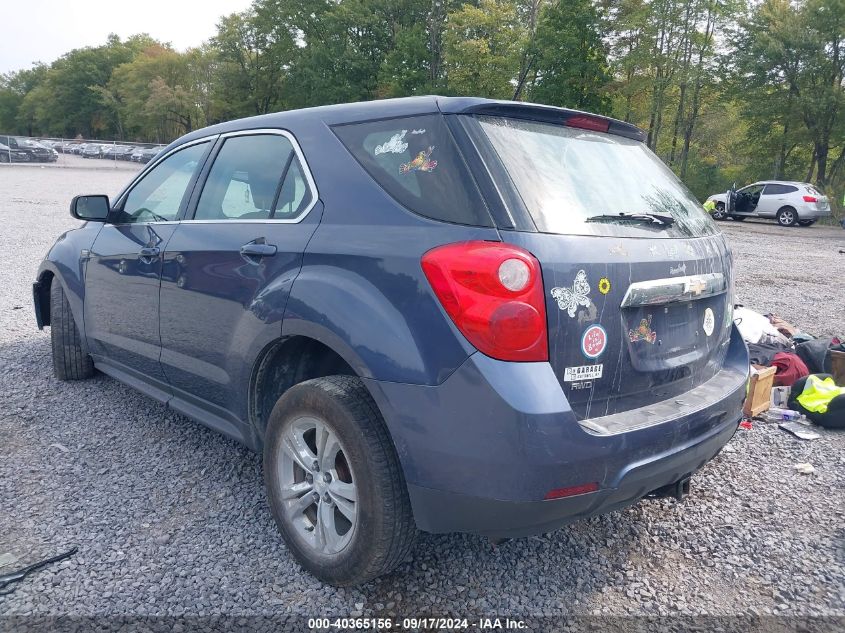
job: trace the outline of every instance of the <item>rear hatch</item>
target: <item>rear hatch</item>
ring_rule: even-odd
[[[724,241],[706,212],[675,176],[638,140],[602,131],[601,118],[578,117],[578,127],[522,119],[477,115],[467,127],[475,126],[474,139],[492,169],[508,176],[497,184],[517,194],[512,197],[532,219],[537,230],[500,230],[503,239],[533,252],[541,264],[546,296],[550,362],[578,419],[601,417],[676,397],[681,407],[683,393],[710,379],[722,369],[729,342],[731,322],[731,257]]]
[[[818,214],[822,216],[830,214],[831,209],[828,197],[826,196],[812,185],[805,185],[806,195],[803,196],[804,201],[808,204],[812,206],[814,205],[818,211]]]

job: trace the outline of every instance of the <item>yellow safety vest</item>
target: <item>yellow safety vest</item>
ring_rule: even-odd
[[[845,394],[845,387],[837,387],[832,378],[827,378],[823,380],[814,375],[809,375],[805,384],[804,391],[795,398],[803,407],[809,411],[823,414],[827,412],[829,402],[835,397],[840,395]]]

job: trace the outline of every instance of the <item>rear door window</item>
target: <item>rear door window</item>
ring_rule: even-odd
[[[540,232],[561,234],[646,237],[696,237],[717,233],[715,225],[698,201],[672,172],[641,142],[616,135],[543,122],[492,116],[479,116],[475,119],[492,146],[495,155],[485,159],[499,160],[511,182],[502,185],[514,187]],[[614,217],[620,214],[671,216],[673,222],[670,227],[657,223],[624,221]]]
[[[448,222],[479,226],[492,226],[492,221],[484,203],[441,115],[425,115],[335,126],[334,131],[341,141],[374,180],[386,191],[404,206],[419,215]]]
[[[793,186],[778,184],[767,184],[763,192],[763,195],[781,195],[797,191],[797,188]]]
[[[276,134],[237,135],[226,139],[214,161],[197,204],[194,220],[249,220],[296,219],[311,201],[311,195],[290,140],[284,136]]]

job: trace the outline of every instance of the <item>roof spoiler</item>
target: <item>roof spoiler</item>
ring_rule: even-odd
[[[514,102],[487,102],[471,105],[461,110],[463,113],[482,114],[531,120],[549,123],[566,125],[572,119],[571,126],[602,131],[636,140],[643,143],[646,138],[645,133],[639,128],[631,124],[611,118],[586,112],[536,104],[530,104]],[[600,122],[607,127],[603,129],[583,124],[588,121]]]

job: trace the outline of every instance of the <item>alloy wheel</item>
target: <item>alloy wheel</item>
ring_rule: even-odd
[[[787,226],[791,226],[795,221],[794,212],[789,209],[782,209],[778,214],[778,220],[781,225]]]
[[[316,552],[326,555],[333,555],[342,551],[352,540],[358,518],[358,495],[354,477],[343,446],[334,430],[323,420],[313,416],[298,417],[289,423],[283,433],[279,451],[279,481],[286,518],[300,539]]]

